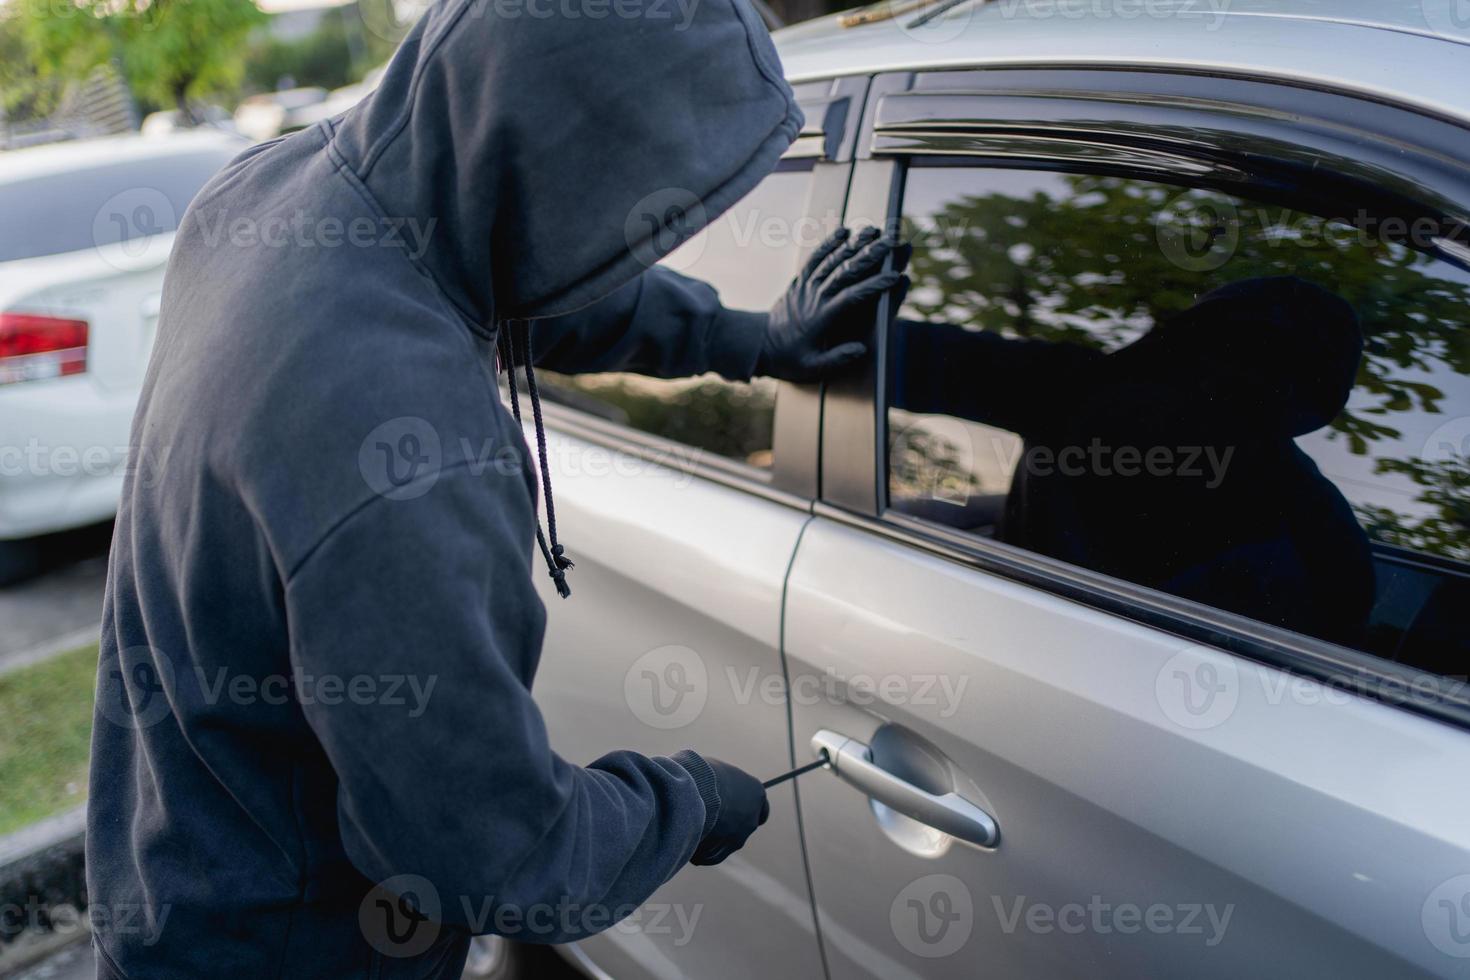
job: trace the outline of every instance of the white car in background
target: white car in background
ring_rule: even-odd
[[[129,136],[56,144],[0,154],[0,345],[0,585],[28,574],[40,558],[36,536],[106,520],[115,513],[127,452],[129,426],[153,340],[164,268],[178,221],[203,183],[246,145],[240,138],[215,131],[196,131],[155,138]]]

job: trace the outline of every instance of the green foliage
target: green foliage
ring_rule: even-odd
[[[18,119],[31,119],[47,116],[57,107],[61,96],[61,85],[57,79],[42,79],[22,34],[21,19],[5,7],[0,7],[0,115]]]
[[[1360,520],[1377,539],[1393,544],[1470,562],[1470,459],[1458,457],[1439,461],[1384,459],[1377,463],[1378,473],[1402,473],[1423,489],[1415,501],[1430,508],[1427,514],[1411,517],[1380,506],[1364,505],[1357,507]]]
[[[363,28],[357,6],[352,5],[328,11],[318,29],[309,36],[293,41],[286,41],[263,34],[252,43],[247,53],[244,88],[252,92],[268,92],[277,89],[280,79],[291,78],[296,86],[317,86],[333,89],[359,81],[367,68],[387,60],[395,46]]]
[[[234,89],[242,75],[244,41],[249,32],[266,19],[251,0],[11,0],[22,36],[41,77],[82,81],[96,68],[115,60],[137,96],[154,104],[179,106],[188,115],[187,101]]]
[[[85,798],[98,648],[95,644],[0,676],[0,762],[0,834],[7,833],[82,802]]]

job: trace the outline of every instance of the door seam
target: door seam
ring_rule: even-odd
[[[802,523],[783,577],[778,626],[778,657],[786,693],[785,702],[789,762],[792,768],[796,767],[794,717],[791,693],[790,674],[786,652],[786,617],[790,577],[807,528],[817,518],[810,514]],[[827,958],[806,841],[798,780],[791,780],[796,812],[796,823],[804,876],[806,882],[814,932],[823,977],[829,980],[831,976]]]

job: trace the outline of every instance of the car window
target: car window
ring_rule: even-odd
[[[0,262],[66,253],[175,231],[189,203],[208,179],[239,152],[240,146],[224,146],[200,151],[114,163],[0,184],[0,213],[7,218],[0,226]]]
[[[1118,176],[959,167],[910,169],[904,193],[903,224],[915,247],[912,290],[890,338],[889,507],[1239,613],[1452,675],[1470,670],[1470,282],[1466,244],[1437,238],[1428,224],[1404,234],[1358,212],[1334,221],[1272,202]]]
[[[771,378],[736,384],[712,374],[690,379],[660,380],[631,374],[557,375],[545,372],[552,395],[559,401],[622,424],[763,469],[770,468],[776,384]],[[811,170],[784,170],[771,174],[749,195],[665,259],[666,266],[715,286],[725,307],[765,312],[789,285],[803,241],[801,224],[812,177]]]

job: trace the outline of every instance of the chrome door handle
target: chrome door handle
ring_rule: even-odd
[[[955,838],[980,847],[995,847],[998,841],[999,831],[995,820],[981,808],[953,792],[936,795],[895,776],[873,763],[868,745],[829,730],[820,730],[811,739],[814,754],[828,758],[831,771],[864,794],[898,812]]]

